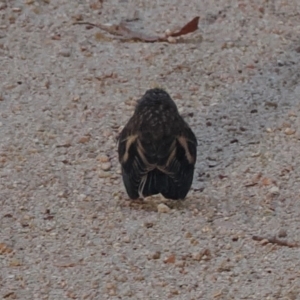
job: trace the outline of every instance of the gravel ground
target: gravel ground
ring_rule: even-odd
[[[300,4],[298,0],[271,0],[235,1],[231,0],[133,1],[1,0],[0,5],[0,293],[1,299],[280,299],[292,300],[300,299],[299,202],[300,178],[300,28],[299,24]],[[177,203],[154,196],[143,204],[129,204],[121,181],[116,152],[116,135],[133,112],[135,102],[147,89],[157,85],[164,87],[171,95],[195,132],[199,141],[197,166],[193,188],[185,202]],[[197,15],[201,16],[198,31],[183,38],[177,44],[124,42],[107,37],[99,29],[73,24],[76,20],[104,23],[136,18],[129,26],[155,34],[182,25]]]

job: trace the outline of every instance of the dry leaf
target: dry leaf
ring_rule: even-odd
[[[73,24],[86,25],[92,27],[96,27],[113,35],[118,37],[119,39],[126,40],[130,40],[146,42],[175,42],[169,37],[177,37],[191,33],[197,30],[200,17],[197,16],[185,25],[178,31],[171,31],[165,36],[150,35],[132,30],[126,26],[126,23],[122,22],[118,24],[107,25],[101,24],[95,24],[87,22],[76,22]]]
[[[194,18],[194,19],[189,22],[178,31],[170,34],[170,36],[175,37],[176,37],[188,34],[189,33],[191,33],[197,30],[198,29],[198,25],[200,17],[198,16]]]

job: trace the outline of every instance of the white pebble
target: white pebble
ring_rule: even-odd
[[[99,161],[103,163],[108,162],[109,162],[109,157],[106,155],[101,154],[98,158]]]
[[[270,191],[271,194],[275,195],[279,194],[279,188],[276,186],[272,186],[274,187],[271,187],[269,191]]]
[[[168,213],[170,210],[170,208],[166,205],[162,203],[160,204],[158,204],[157,207],[157,211],[160,213]]]
[[[101,169],[105,171],[107,171],[111,169],[111,163],[109,162],[105,162],[101,164]]]

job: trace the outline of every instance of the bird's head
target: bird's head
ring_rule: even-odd
[[[141,113],[147,111],[154,111],[154,110],[158,112],[169,111],[173,111],[174,113],[178,113],[177,107],[175,103],[170,96],[166,91],[160,88],[153,88],[155,89],[150,89],[146,91],[142,98],[138,101],[137,105],[136,110],[137,113]]]

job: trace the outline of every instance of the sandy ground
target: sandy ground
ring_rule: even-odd
[[[8,0],[0,3],[0,299],[278,299],[293,300],[300,299],[300,193],[300,1],[273,0],[233,1],[228,0],[126,1]],[[149,88],[157,85],[164,87],[172,96],[196,134],[199,142],[197,167],[193,187],[182,206],[155,196],[142,204],[129,204],[121,181],[116,152],[116,134],[133,112],[135,101]],[[175,44],[125,42],[108,38],[98,29],[72,24],[77,20],[105,23],[137,18],[129,26],[152,33],[162,32],[184,24],[198,14],[200,18],[199,30]],[[163,202],[170,208],[166,213],[157,212],[157,205]]]

